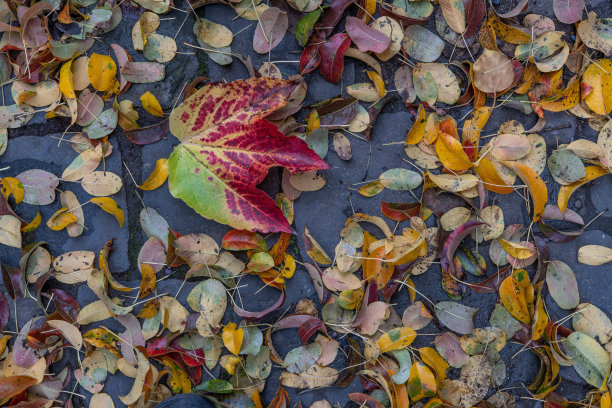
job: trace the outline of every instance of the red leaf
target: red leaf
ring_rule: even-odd
[[[70,295],[64,291],[60,289],[51,289],[50,291],[53,296],[53,301],[57,311],[66,321],[71,322],[77,322],[77,316],[81,308],[78,302]]]
[[[170,117],[170,130],[182,143],[175,148],[168,161],[169,187],[172,196],[181,199],[203,216],[239,229],[264,232],[293,232],[281,210],[272,199],[256,187],[265,177],[269,168],[277,166],[285,167],[291,172],[302,172],[328,168],[327,164],[299,138],[282,134],[275,125],[262,118],[285,105],[298,82],[261,77],[224,83],[210,83],[205,85],[173,111]]]
[[[146,145],[154,143],[160,140],[168,134],[169,130],[169,121],[165,119],[157,124],[146,127],[125,131],[125,134],[130,141],[134,144],[139,145]]]
[[[346,19],[345,27],[352,40],[361,52],[366,52],[370,51],[378,53],[382,53],[389,47],[391,40],[387,35],[369,26],[362,20],[356,17],[348,16]]]
[[[260,235],[256,233],[244,230],[232,230],[225,234],[222,240],[222,247],[227,250],[239,251],[240,250],[252,250],[267,251],[267,245],[265,239]]]
[[[465,37],[469,37],[477,31],[486,14],[486,5],[484,0],[470,0],[466,15],[467,21],[466,30],[464,34]]]
[[[300,325],[298,332],[299,336],[302,340],[302,344],[306,344],[309,339],[319,330],[327,334],[326,326],[320,319],[316,317],[312,317]]]
[[[479,226],[484,224],[483,222],[472,220],[465,223],[460,226],[450,234],[443,245],[441,258],[440,258],[442,269],[448,271],[453,265],[451,261],[453,259],[456,249],[465,237]]]
[[[409,218],[418,216],[420,209],[421,204],[419,202],[411,203],[396,203],[384,201],[381,201],[381,211],[383,215],[390,219],[394,221],[403,221],[409,219]]]
[[[338,83],[342,74],[344,67],[344,60],[343,56],[345,51],[351,44],[351,38],[346,34],[342,33],[338,33],[329,38],[321,47],[321,61],[319,69],[324,78],[333,83]]]
[[[305,48],[301,55],[299,64],[300,74],[304,75],[311,72],[316,69],[319,65],[321,61],[321,57],[320,52],[321,44],[317,44]]]

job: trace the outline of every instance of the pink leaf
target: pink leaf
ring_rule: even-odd
[[[584,0],[553,0],[553,7],[554,13],[560,22],[567,24],[571,24],[581,20],[583,11],[585,4]]]
[[[378,53],[382,53],[389,47],[391,40],[387,35],[369,26],[362,20],[356,17],[348,16],[346,19],[345,27],[352,40],[361,52],[366,52],[370,51]]]

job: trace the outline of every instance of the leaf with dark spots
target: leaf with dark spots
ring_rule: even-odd
[[[278,299],[274,304],[267,308],[261,311],[255,312],[247,311],[241,308],[234,302],[234,312],[241,317],[249,321],[257,321],[279,308],[284,302],[286,297],[286,293],[283,289]]]
[[[0,404],[4,404],[14,397],[20,394],[36,383],[36,379],[31,377],[25,376],[11,376],[0,379]]]
[[[168,134],[169,130],[169,122],[166,118],[164,120],[156,124],[149,126],[125,131],[125,134],[130,141],[131,142],[137,145],[148,145],[156,142],[160,140]]]
[[[210,83],[205,85],[173,111],[170,117],[170,131],[182,142],[174,150],[168,161],[169,187],[172,196],[181,199],[203,216],[239,229],[263,232],[293,232],[281,210],[272,199],[256,187],[264,179],[270,167],[282,166],[294,173],[328,168],[327,164],[299,138],[282,134],[275,125],[262,118],[285,105],[296,86],[296,82],[263,77],[224,83]]]
[[[329,38],[321,47],[320,51],[321,55],[321,62],[319,66],[319,70],[324,78],[333,83],[338,83],[342,75],[344,68],[344,51],[351,46],[351,38],[346,34],[342,33],[338,33]]]

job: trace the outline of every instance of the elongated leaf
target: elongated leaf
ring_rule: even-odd
[[[351,38],[346,34],[342,33],[338,33],[328,39],[321,47],[321,62],[319,68],[323,77],[329,81],[334,83],[338,83],[342,75],[344,68],[344,51],[351,46]]]

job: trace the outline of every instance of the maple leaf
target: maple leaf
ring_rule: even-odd
[[[299,138],[282,134],[275,125],[263,119],[267,115],[284,106],[297,83],[293,81],[264,78],[251,78],[227,83],[208,83],[173,111],[170,117],[170,130],[182,143],[175,148],[168,161],[169,187],[172,195],[183,200],[201,215],[236,228],[263,232],[292,231],[282,212],[271,198],[255,187],[264,179],[270,167],[283,166],[293,173],[329,168],[326,163]]]

